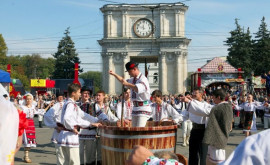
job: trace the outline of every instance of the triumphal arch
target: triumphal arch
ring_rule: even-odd
[[[185,37],[185,12],[187,11],[188,7],[182,3],[157,3],[155,4],[121,4],[105,5],[100,9],[104,17],[104,35],[102,39],[98,41],[102,48],[101,57],[102,55],[103,64],[102,85],[106,93],[113,94],[121,94],[121,85],[114,77],[109,75],[107,71],[112,70],[123,77],[129,78],[128,74],[125,70],[125,63],[131,60],[141,63],[147,62],[148,63],[158,63],[158,83],[159,89],[165,94],[173,93],[174,94],[182,93],[186,90],[188,46],[191,40]]]

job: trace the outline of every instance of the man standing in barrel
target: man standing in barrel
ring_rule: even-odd
[[[117,80],[125,86],[131,89],[131,98],[133,102],[134,106],[132,112],[132,126],[135,127],[145,127],[147,121],[151,116],[152,112],[151,108],[149,104],[150,100],[150,90],[149,83],[146,77],[140,72],[138,68],[138,64],[132,61],[131,61],[125,64],[125,66],[127,71],[131,77],[130,79],[126,80],[122,77],[110,70],[109,73],[114,76]]]

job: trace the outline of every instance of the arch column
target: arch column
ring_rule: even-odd
[[[108,62],[107,58],[106,53],[101,53],[103,63],[102,70],[103,71],[102,78],[102,89],[106,92],[108,92],[108,86],[106,82],[108,82],[108,76],[106,70],[110,69],[106,67]]]
[[[129,77],[128,72],[124,72],[126,71],[125,64],[129,62],[128,54],[129,53],[125,52],[120,53],[122,54],[123,60],[123,75],[125,79],[128,79]]]
[[[108,85],[108,92],[106,93],[115,93],[114,89],[116,88],[114,88],[115,84],[114,81],[114,77],[109,74],[108,75],[108,82],[110,82]],[[113,57],[114,53],[110,52],[108,53],[107,54],[108,62],[108,66],[109,70],[107,70],[107,73],[110,69],[111,70],[115,72],[115,69],[113,63]]]
[[[183,91],[183,71],[181,66],[183,65],[182,62],[181,56],[181,52],[179,51],[175,52],[174,51],[176,63],[175,64],[175,68],[176,66],[175,71],[176,71],[175,76],[175,93],[178,94],[182,93]]]
[[[127,37],[128,36],[127,32],[128,30],[127,15],[127,10],[123,10],[125,11],[122,11],[122,37]]]
[[[167,71],[166,56],[166,52],[160,52],[159,57],[159,67],[160,65],[159,70],[159,88],[163,94],[168,94],[167,87]]]
[[[187,52],[183,52],[182,55],[183,70],[183,78],[182,82],[183,86],[182,91],[186,91],[187,89],[187,84],[188,72],[187,61],[187,57],[188,53]]]
[[[115,83],[111,80],[113,80],[113,76],[110,76],[109,71],[110,70],[115,71],[115,69],[113,63],[113,54],[115,53],[110,52],[108,53],[102,53],[101,56],[102,54],[103,64],[103,71],[102,82],[102,86],[103,90],[107,93],[113,93],[114,91],[114,87]],[[112,83],[107,83],[110,82]]]
[[[113,12],[109,11],[107,13],[106,19],[107,18],[106,22],[107,20],[107,29],[106,30],[108,31],[106,31],[108,39],[110,37],[112,37],[112,13]]]
[[[166,31],[165,26],[165,10],[160,10],[160,35],[162,38],[165,34],[165,29]]]
[[[175,10],[175,27],[176,31],[175,29],[175,35],[176,37],[180,36],[180,32],[181,34],[180,29],[181,31],[180,25],[181,27],[180,22],[181,24],[180,17],[180,10],[178,9],[179,10]]]

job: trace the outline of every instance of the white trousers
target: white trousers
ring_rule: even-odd
[[[145,127],[147,122],[147,120],[151,117],[141,116],[132,116],[132,127]]]
[[[62,146],[60,147],[63,153],[64,159],[64,163],[60,165],[80,165],[79,147],[68,147]]]
[[[57,165],[65,164],[64,163],[64,157],[61,147],[56,143],[55,142],[55,147],[56,155]]]
[[[100,138],[96,138],[98,139],[84,140],[79,139],[80,147],[80,160],[81,164],[87,163],[88,164],[89,164],[96,161],[101,161],[101,145]]]
[[[209,161],[216,164],[223,162],[226,158],[226,151],[223,149],[218,149],[210,145],[208,147],[208,151],[207,156]]]
[[[38,121],[43,121],[43,115],[38,114]]]
[[[183,137],[188,136],[190,136],[190,133],[192,129],[192,122],[189,120],[185,120],[187,121],[183,121],[182,124]]]

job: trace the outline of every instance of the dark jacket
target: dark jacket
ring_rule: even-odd
[[[266,79],[266,88],[269,88],[270,86],[270,75],[268,73],[267,76],[263,75],[261,75],[261,78]]]
[[[233,113],[231,104],[227,103],[222,103],[213,107],[210,113],[209,118],[209,119],[204,135],[203,143],[213,146],[218,149],[223,149],[226,147],[230,131],[233,117]]]

